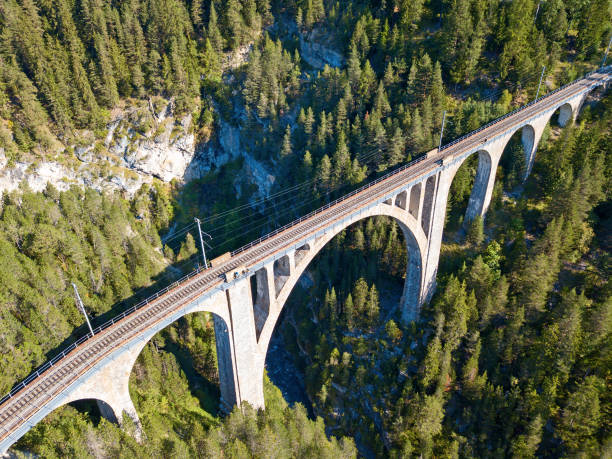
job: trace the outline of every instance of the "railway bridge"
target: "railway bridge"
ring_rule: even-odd
[[[463,162],[472,155],[479,155],[478,167],[466,214],[466,221],[485,214],[491,199],[497,167],[507,142],[520,129],[524,149],[527,174],[531,170],[537,147],[545,127],[558,109],[561,126],[575,119],[587,94],[596,87],[609,84],[611,67],[605,67],[575,81],[403,166],[331,203],[233,252],[208,269],[196,271],[94,330],[69,347],[16,386],[0,402],[0,453],[4,452],[47,414],[64,404],[81,399],[97,399],[103,417],[121,421],[125,413],[138,424],[138,416],[129,394],[128,384],[131,370],[141,350],[155,334],[186,314],[205,310],[213,314],[216,339],[222,405],[227,409],[246,401],[256,407],[264,407],[263,378],[266,352],[276,323],[284,305],[298,279],[316,255],[337,233],[365,217],[386,215],[397,221],[405,237],[408,259],[405,284],[401,300],[402,320],[408,322],[417,319],[420,306],[430,298],[434,290],[448,195],[454,175]]]

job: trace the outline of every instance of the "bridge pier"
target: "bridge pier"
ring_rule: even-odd
[[[425,255],[424,278],[420,296],[419,307],[430,300],[435,290],[438,265],[443,233],[447,203],[449,193],[452,180],[460,165],[456,165],[449,168],[441,170],[437,175],[436,185],[430,219],[430,230],[427,236],[428,245]]]
[[[241,405],[243,401],[247,401],[256,408],[264,408],[263,379],[263,368],[265,360],[265,353],[262,357],[257,345],[255,318],[250,283],[250,279],[247,277],[236,280],[231,287],[226,290],[230,321],[228,325],[229,328],[225,334],[215,322],[215,334],[221,338],[222,343],[221,347],[217,346],[219,366],[219,372],[223,406]],[[232,376],[230,379],[230,368]]]

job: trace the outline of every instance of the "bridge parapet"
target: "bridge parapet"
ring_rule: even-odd
[[[263,406],[263,370],[268,343],[283,306],[296,282],[315,256],[337,233],[360,219],[377,215],[387,215],[399,222],[410,253],[401,303],[404,322],[416,319],[420,305],[429,299],[434,290],[448,194],[456,171],[470,154],[479,153],[480,159],[475,185],[466,216],[484,215],[489,203],[497,165],[506,143],[517,129],[521,129],[529,171],[543,130],[553,112],[561,106],[560,124],[569,122],[568,109],[574,119],[586,95],[594,86],[608,83],[610,67],[604,71],[565,86],[442,147],[439,152],[425,155],[233,252],[207,271],[198,270],[94,330],[28,377],[0,401],[0,452],[4,451],[33,425],[54,408],[79,398],[94,398],[105,401],[118,419],[124,412],[136,419],[137,415],[128,394],[129,371],[142,347],[154,334],[186,314],[199,311],[212,312],[214,318],[222,402],[226,407],[245,401],[259,407]],[[221,280],[221,274],[241,267],[236,278]],[[115,395],[110,394],[112,388],[103,381],[115,381]],[[250,277],[255,275],[256,287],[252,288]]]

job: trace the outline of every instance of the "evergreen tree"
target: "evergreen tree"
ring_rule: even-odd
[[[332,159],[333,167],[331,177],[332,186],[340,185],[350,178],[351,164],[350,154],[347,147],[345,137],[342,131],[339,136],[336,151]],[[322,116],[324,116],[323,112]]]
[[[291,129],[290,125],[287,125],[286,128],[281,148],[280,155],[281,157],[285,157],[289,156],[292,152],[291,133]]]
[[[327,190],[331,187],[332,169],[331,161],[327,155],[324,155],[321,160],[318,167],[317,172],[317,181],[320,183],[323,190]]]
[[[478,246],[483,243],[484,237],[484,229],[483,220],[481,216],[477,215],[469,224],[467,236],[467,240],[470,244]]]
[[[214,4],[214,0],[211,0],[209,8],[209,19],[206,32],[211,44],[214,50],[218,53],[222,51],[224,47],[224,40],[219,30],[217,22],[217,16]]]

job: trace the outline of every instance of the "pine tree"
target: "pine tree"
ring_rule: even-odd
[[[221,82],[222,74],[221,64],[219,58],[219,54],[215,50],[209,37],[206,37],[204,49],[202,56],[202,73],[206,78],[208,80],[217,83]]]
[[[357,227],[353,233],[353,243],[356,250],[363,251],[365,248],[365,239],[362,229],[361,231],[361,227]]]
[[[323,110],[320,115],[319,123],[316,134],[316,145],[320,150],[324,150],[327,142],[327,131],[328,133],[327,117],[325,111]]]
[[[473,245],[478,246],[484,241],[484,228],[482,216],[478,215],[469,223],[469,226],[467,236],[467,242]]]
[[[353,301],[351,293],[348,293],[347,297],[344,304],[344,315],[348,328],[351,329],[354,327],[355,323],[354,319],[355,317],[355,310]]]
[[[344,98],[341,98],[338,103],[336,107],[336,132],[344,131],[347,126],[347,111],[346,104]]]
[[[357,90],[359,86],[359,82],[361,77],[361,67],[357,50],[353,43],[349,51],[349,56],[347,66],[347,72],[350,83],[350,85],[353,90]]]
[[[211,0],[209,10],[209,19],[207,29],[207,36],[214,50],[219,53],[223,50],[224,46],[224,40],[219,30],[217,22],[217,15],[214,4],[214,0]]]
[[[309,180],[312,174],[312,170],[313,164],[312,157],[310,151],[306,150],[303,157],[301,172],[301,176],[303,180]]]
[[[357,184],[363,182],[367,177],[367,166],[361,166],[358,159],[354,158],[351,164],[351,168],[349,176],[349,180],[351,184]]]
[[[286,128],[280,153],[281,158],[284,158],[288,156],[292,153],[291,132],[291,126],[288,124]]]
[[[322,20],[325,16],[325,12],[324,7],[323,0],[312,0],[312,13],[314,22],[318,22]]]
[[[192,22],[196,31],[201,33],[202,27],[202,0],[192,0],[191,5],[191,9],[190,14]]]
[[[225,7],[225,19],[224,23],[227,34],[229,47],[233,50],[240,46],[243,41],[245,26],[242,14],[242,4],[237,0],[227,0]]]
[[[387,163],[389,167],[393,167],[403,161],[405,157],[405,141],[403,136],[402,131],[399,126],[395,128],[393,136],[389,142],[389,145],[387,159]]]
[[[579,451],[584,451],[588,455],[588,449],[595,453],[596,444],[593,446],[593,437],[597,431],[601,429],[602,425],[600,421],[601,417],[600,391],[604,384],[597,376],[590,375],[580,382],[576,390],[569,394],[566,404],[560,415],[560,421],[557,430],[563,442],[563,446],[566,451],[571,454]]]
[[[374,102],[374,106],[373,110],[377,112],[383,116],[387,115],[391,111],[391,107],[388,100],[382,80],[379,83]]]
[[[257,6],[254,0],[245,0],[243,14],[246,26],[248,26],[251,30],[253,32],[259,31],[261,27],[261,18],[257,12]]]
[[[310,145],[312,140],[313,128],[315,120],[313,111],[311,107],[308,107],[306,111],[306,115],[304,125],[304,133],[306,134],[308,145]]]
[[[331,186],[331,174],[332,166],[329,157],[325,154],[322,158],[319,164],[317,171],[317,181],[320,183],[323,190],[328,190]]]
[[[351,166],[351,161],[344,133],[342,131],[338,138],[337,146],[332,161],[333,166],[331,178],[332,186],[336,186],[341,184],[350,178]]]
[[[379,314],[379,298],[378,291],[373,283],[368,294],[366,313],[366,315],[371,328],[374,326],[378,318]]]
[[[511,449],[512,451],[513,457],[534,457],[534,454],[537,450],[542,438],[542,431],[544,424],[540,415],[536,415],[529,423],[527,428],[527,432],[519,436],[512,441]]]
[[[393,344],[398,345],[402,338],[403,334],[401,330],[393,319],[390,319],[385,326],[385,332],[389,337],[393,343]]]
[[[357,280],[353,288],[352,297],[356,313],[359,315],[363,315],[367,309],[367,302],[369,290],[366,280],[362,277]]]
[[[424,389],[428,389],[433,382],[438,378],[440,367],[440,358],[442,350],[441,342],[439,337],[435,336],[428,344],[425,356],[421,367],[419,371],[421,375],[420,383]]]

